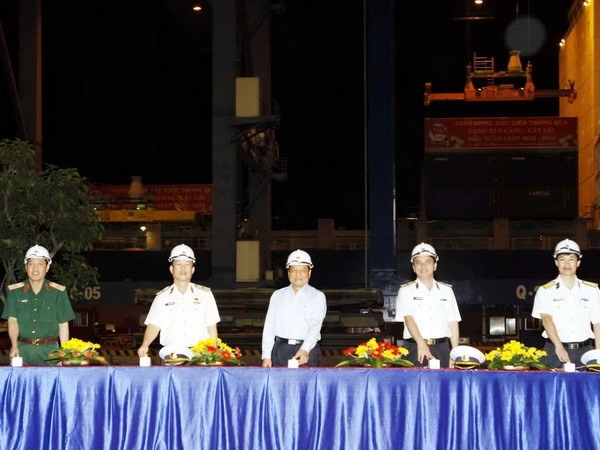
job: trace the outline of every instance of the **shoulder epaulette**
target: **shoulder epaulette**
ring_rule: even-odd
[[[403,288],[401,287],[406,287],[411,285],[417,282],[415,281],[417,280],[412,280],[414,281],[411,281],[401,285],[400,287]]]
[[[20,282],[8,286],[7,288],[8,290],[12,290],[23,287],[25,284],[24,282]]]
[[[192,284],[194,288],[198,288],[198,289],[207,291],[211,291],[212,290],[208,287],[201,285],[196,284]]]
[[[547,283],[542,286],[543,288],[547,289],[556,285],[556,280],[553,280]]]
[[[452,288],[452,285],[444,282],[438,281],[437,282],[438,284],[451,288]]]
[[[167,291],[167,290],[171,288],[171,286],[168,286],[164,288],[156,293],[156,296],[160,295]]]
[[[582,280],[581,280],[583,284],[593,287],[597,288],[598,287],[598,283]]]
[[[66,288],[66,286],[50,281],[48,284],[52,287],[60,291],[64,291]]]

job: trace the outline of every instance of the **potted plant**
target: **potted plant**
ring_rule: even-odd
[[[343,354],[347,359],[337,364],[336,367],[353,366],[362,366],[378,368],[393,366],[414,367],[411,362],[402,358],[409,353],[407,349],[403,347],[398,347],[385,341],[377,342],[375,338],[371,338],[368,342],[362,343],[357,347],[351,347],[344,350]]]
[[[99,344],[83,341],[79,339],[73,338],[62,343],[61,347],[49,353],[47,361],[56,363],[56,365],[69,366],[81,366],[94,364],[97,365],[109,365],[105,358],[99,354],[97,350],[101,347]]]
[[[207,338],[207,339],[199,341],[195,346],[191,347],[192,355],[189,362],[190,365],[243,365],[243,362],[239,359],[241,356],[241,352],[239,348],[232,349],[219,338]]]
[[[532,368],[542,370],[550,368],[547,364],[541,361],[541,357],[546,356],[547,352],[538,349],[534,347],[528,347],[516,340],[511,341],[485,355],[488,369],[515,370],[527,370]]]

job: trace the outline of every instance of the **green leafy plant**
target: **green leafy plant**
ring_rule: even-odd
[[[76,169],[49,165],[41,171],[37,169],[35,148],[28,141],[3,139],[0,144],[0,258],[6,275],[0,284],[0,295],[4,295],[5,286],[25,277],[23,262],[25,251],[33,245],[38,244],[47,248],[53,260],[49,277],[69,288],[70,292],[81,291],[86,287],[97,285],[99,276],[95,267],[89,266],[81,252],[92,250],[92,242],[103,237],[104,229],[95,212],[89,192],[90,186],[87,180],[79,175]]]

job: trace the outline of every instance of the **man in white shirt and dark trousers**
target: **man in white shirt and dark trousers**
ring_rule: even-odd
[[[594,348],[600,349],[600,291],[596,283],[581,280],[576,276],[576,272],[581,262],[582,254],[577,243],[566,238],[557,244],[553,255],[559,274],[557,278],[541,286],[537,289],[533,304],[532,317],[541,319],[544,330],[542,336],[547,340],[544,349],[548,354],[543,359],[550,367],[559,368],[565,363],[574,363],[577,367],[581,362],[581,355]]]
[[[221,321],[214,296],[209,288],[191,282],[192,276],[195,270],[195,256],[193,250],[184,243],[173,247],[168,261],[170,264],[169,269],[173,277],[173,284],[158,292],[152,304],[145,321],[146,328],[142,343],[137,352],[140,357],[148,356],[149,347],[160,333],[160,342],[161,346],[173,345],[183,347],[192,347],[200,341],[209,338],[218,339],[217,323]]]
[[[271,296],[263,330],[262,343],[262,367],[288,366],[288,361],[292,359],[298,360],[298,365],[321,366],[320,332],[327,308],[325,294],[308,284],[310,279],[313,264],[309,254],[301,250],[296,250],[289,255],[286,265],[290,285],[274,292]]]
[[[450,285],[434,280],[434,274],[439,258],[434,248],[430,244],[422,243],[414,248],[411,254],[411,262],[417,278],[413,281],[402,285],[399,290],[396,303],[396,321],[404,322],[404,329],[403,334],[404,346],[409,352],[407,359],[417,367],[427,366],[430,359],[440,359],[440,367],[454,367],[449,358],[450,350],[459,344],[459,323],[461,319],[453,289]]]

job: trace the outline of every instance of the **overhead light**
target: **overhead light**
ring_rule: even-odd
[[[193,11],[198,12],[200,12],[202,10],[202,6],[200,5],[195,5],[192,7]]]
[[[140,226],[140,230],[143,232],[144,232],[148,229],[147,228],[145,225],[141,225],[143,226]]]
[[[483,0],[464,0],[462,7],[457,9],[454,15],[454,20],[469,21],[489,20],[494,18],[492,9],[488,1],[485,5]]]

